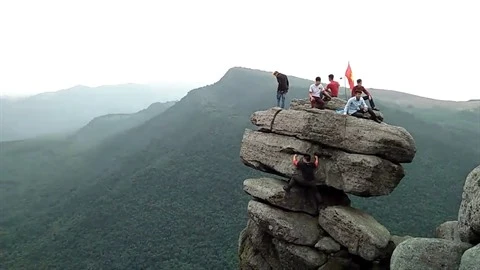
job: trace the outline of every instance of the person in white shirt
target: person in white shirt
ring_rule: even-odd
[[[315,83],[310,86],[309,91],[309,95],[311,106],[311,108],[325,109],[325,103],[322,96],[327,95],[323,86],[321,83],[321,78],[316,76]]]
[[[381,123],[381,122],[377,117],[373,110],[366,105],[365,101],[362,97],[361,99],[362,91],[357,89],[356,89],[354,93],[356,95],[348,100],[346,105],[344,109],[344,113],[342,114],[347,114],[353,116],[361,118],[363,118],[365,112],[369,112],[370,116],[370,120],[371,119],[379,123]]]

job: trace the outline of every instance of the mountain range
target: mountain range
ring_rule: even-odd
[[[125,84],[121,85],[111,85],[95,87],[89,87],[81,85],[59,91],[43,93],[26,97],[14,98],[0,98],[0,141],[8,141],[25,139],[59,133],[70,133],[87,124],[92,118],[106,114],[133,113],[147,107],[151,104],[157,102],[175,101],[181,98],[187,89],[183,86],[154,86],[138,84]]]
[[[255,129],[248,119],[254,111],[267,109],[275,105],[276,80],[269,72],[236,67],[229,70],[218,82],[192,90],[176,103],[158,104],[159,110],[142,117],[143,113],[99,117],[67,136],[55,136],[19,141],[0,143],[0,196],[6,202],[0,205],[0,248],[3,266],[11,269],[237,269],[237,238],[247,220],[245,206],[249,198],[242,190],[243,179],[260,175],[241,164],[239,156],[240,144],[245,127]],[[371,89],[372,93],[387,123],[405,127],[416,140],[417,154],[412,163],[405,166],[406,176],[391,195],[372,200],[351,196],[353,204],[369,212],[396,235],[429,236],[440,222],[456,219],[465,177],[480,161],[480,101],[461,102],[439,101],[388,90]],[[311,81],[291,76],[287,100],[304,97]]]

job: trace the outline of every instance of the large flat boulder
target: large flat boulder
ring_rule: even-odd
[[[461,241],[468,242],[474,244],[480,243],[480,165],[479,165],[469,173],[466,179],[462,195],[462,199],[459,211],[458,218],[458,229]]]
[[[245,192],[256,198],[267,202],[278,207],[292,211],[309,213],[311,215],[316,215],[318,214],[316,206],[312,198],[307,197],[304,189],[293,187],[288,193],[282,188],[287,183],[281,180],[270,178],[258,178],[256,179],[246,179],[243,184]]]
[[[388,230],[371,216],[363,211],[351,207],[341,206],[333,206],[320,210],[318,221],[322,228],[336,241],[347,248],[350,253],[361,257],[366,260],[371,261],[382,257],[387,249],[391,236]]]
[[[460,265],[459,270],[480,270],[480,244],[473,247],[464,252],[462,256]]]
[[[277,108],[273,108],[265,111],[258,111],[252,114],[251,121],[254,125],[258,126],[261,131],[272,132],[278,134],[290,136],[318,143],[335,148],[354,153],[379,156],[396,163],[408,163],[412,161],[416,152],[416,147],[413,137],[404,128],[386,124],[344,115],[328,110],[312,110],[308,111],[300,110],[284,110]]]
[[[313,247],[318,241],[323,232],[318,224],[317,219],[307,214],[294,212],[288,212],[257,201],[251,200],[248,204],[248,212],[249,216],[260,228],[262,230],[274,237],[287,242],[299,245],[311,246]]]
[[[290,103],[289,109],[296,110],[300,110],[311,109],[311,104],[309,100],[310,99],[292,99]],[[344,109],[345,105],[346,105],[346,101],[342,99],[334,97],[330,101],[326,103],[325,108],[325,109],[332,110],[336,111],[334,110]]]
[[[391,270],[416,270],[420,269],[425,270],[457,270],[459,267],[462,255],[471,245],[467,243],[450,241],[449,240],[433,238],[411,238],[404,241],[397,246],[392,255],[390,267]]]
[[[293,174],[298,174],[298,171],[292,163],[292,157],[293,153],[304,154],[312,154],[316,152],[321,156],[319,167],[316,171],[316,180],[318,184],[330,186],[348,193],[363,197],[380,196],[390,194],[397,186],[405,174],[404,170],[402,166],[373,155],[353,154],[338,150],[322,147],[311,142],[297,139],[297,138],[277,134],[254,131],[247,129],[244,134],[240,152],[240,156],[244,164],[258,170],[290,178]]]
[[[309,99],[293,99],[290,104],[289,109],[294,110],[312,110],[311,105]],[[330,110],[336,111],[337,110],[344,110],[347,101],[339,98],[334,98],[331,99],[333,100],[328,101],[325,105],[325,109]],[[379,111],[374,111],[374,112],[379,119],[383,121],[385,119],[384,118],[383,114]],[[370,118],[370,114],[368,112],[364,114],[364,118],[368,119]]]

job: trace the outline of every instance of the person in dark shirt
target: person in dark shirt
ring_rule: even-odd
[[[288,193],[292,187],[296,185],[306,188],[309,192],[313,193],[313,196],[318,207],[321,202],[322,201],[315,182],[315,171],[319,164],[318,156],[315,154],[315,160],[313,163],[310,155],[304,155],[302,159],[299,162],[295,153],[292,160],[293,165],[299,169],[301,173],[301,177],[294,175],[289,181],[288,185],[284,186],[283,189]]]
[[[273,74],[277,79],[278,84],[277,91],[277,106],[283,108],[285,107],[285,97],[289,89],[289,84],[288,77],[284,74],[281,73],[277,71],[276,70]]]
[[[357,94],[354,94],[358,91],[360,91],[366,94],[366,96],[363,96],[364,101],[365,100],[369,100],[370,106],[372,110],[374,110],[378,111],[378,110],[375,106],[372,95],[369,92],[369,91],[362,86],[362,81],[361,79],[357,79],[357,85],[355,86],[354,87],[351,92],[351,97],[353,97]]]

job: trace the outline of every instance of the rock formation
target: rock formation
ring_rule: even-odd
[[[408,239],[398,245],[392,255],[391,262],[391,269],[396,270],[434,269],[463,270],[480,270],[480,166],[479,166],[469,173],[466,179],[462,196],[462,200],[458,215],[458,220],[445,222],[436,228],[435,233],[436,239],[422,238],[414,238]]]
[[[465,242],[469,242],[473,244],[480,244],[480,164],[468,175],[465,183],[463,192],[461,205],[459,210],[458,221],[458,230],[460,235],[460,239]]]
[[[351,206],[348,194],[365,197],[385,196],[391,193],[406,174],[401,163],[411,163],[417,150],[412,136],[403,128],[335,113],[346,105],[344,100],[336,98],[326,104],[326,110],[311,109],[307,100],[293,100],[289,110],[274,108],[253,113],[250,121],[259,128],[255,131],[246,128],[242,141],[240,156],[246,166],[268,173],[273,176],[245,180],[243,184],[244,191],[252,197],[247,208],[249,218],[245,229],[241,232],[239,240],[239,253],[240,269],[313,269],[317,270],[348,269],[390,269],[394,270],[441,269],[480,270],[480,165],[467,176],[457,221],[447,221],[435,229],[435,238],[420,238],[393,235],[371,215]],[[288,193],[282,188],[292,176],[301,177],[292,163],[292,154],[316,154],[319,158],[319,166],[315,173],[317,188],[322,200],[318,208],[309,191],[295,185]],[[383,119],[380,112],[375,113]]]
[[[404,128],[339,114],[333,111],[344,107],[345,101],[335,98],[327,104],[327,110],[309,109],[305,101],[295,100],[287,111],[277,108],[256,112],[251,117],[251,122],[259,128],[255,131],[248,129],[244,133],[240,154],[242,162],[247,166],[269,174],[273,176],[245,180],[243,184],[244,191],[252,197],[247,209],[249,219],[239,238],[239,253],[240,269],[385,269],[389,269],[391,255],[395,248],[412,238],[394,236],[371,215],[350,205],[349,194],[365,197],[371,197],[389,195],[406,175],[401,163],[411,163],[417,151],[412,137]],[[317,189],[322,199],[319,209],[305,188],[294,186],[288,193],[282,189],[292,175],[300,176],[291,162],[293,154],[317,154],[320,158],[316,176]]]

